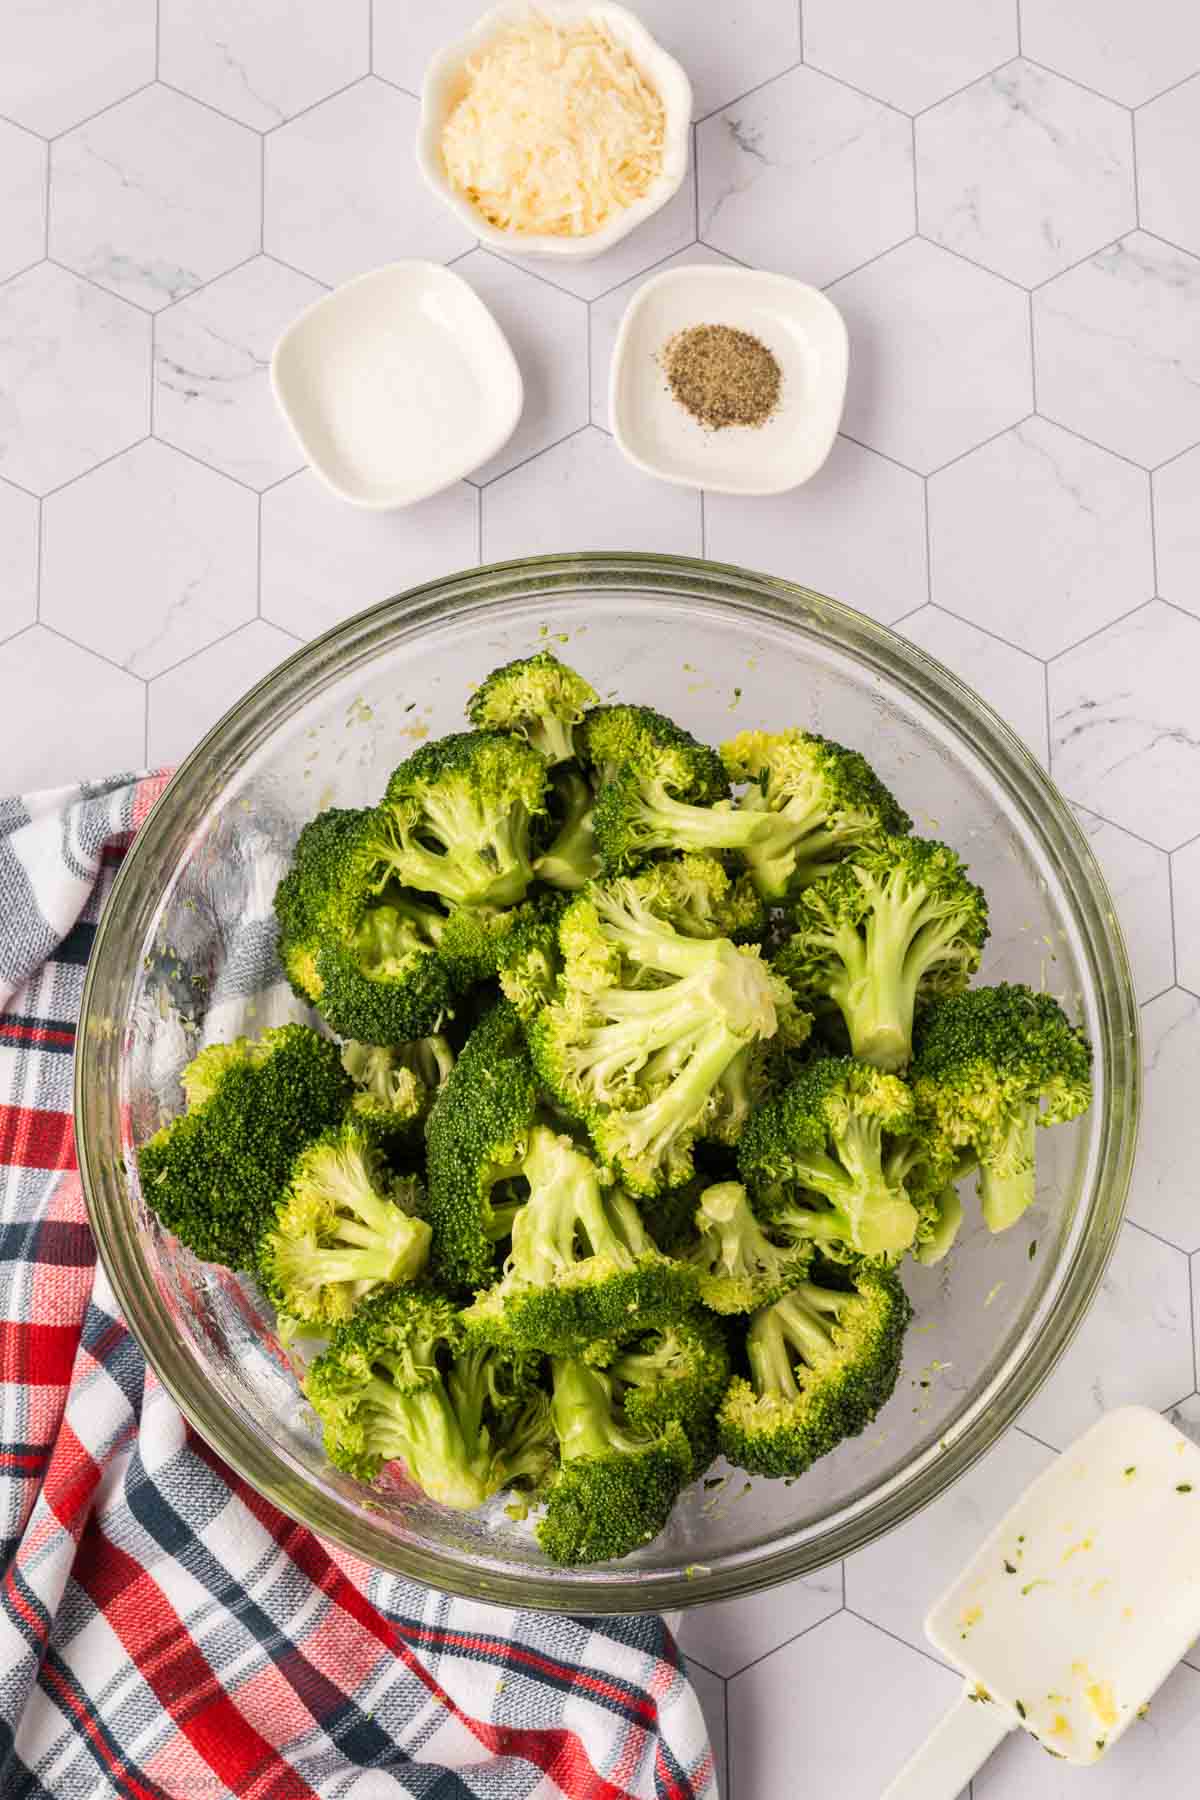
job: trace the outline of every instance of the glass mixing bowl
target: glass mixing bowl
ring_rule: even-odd
[[[150,1363],[202,1436],[259,1491],[296,1519],[378,1565],[472,1598],[592,1614],[676,1607],[766,1586],[842,1558],[931,1501],[986,1450],[1037,1390],[1081,1320],[1103,1272],[1121,1217],[1134,1147],[1139,1090],[1136,1009],[1124,951],[1105,884],[1068,807],[1025,748],[985,704],[922,652],[860,615],[804,589],[732,568],[667,557],[599,555],[508,563],[431,584],[352,619],[288,659],[227,714],[181,767],[134,841],[100,925],[85,991],[76,1078],[79,1157],[94,1231],[114,1289]],[[660,1539],[619,1564],[565,1572],[542,1559],[527,1524],[511,1521],[499,1501],[479,1515],[454,1515],[401,1485],[368,1489],[332,1471],[254,1284],[199,1263],[158,1227],[139,1191],[130,1150],[181,1105],[178,1075],[205,1024],[219,1037],[273,1021],[279,1010],[238,1001],[256,962],[271,970],[270,891],[299,828],[320,806],[368,804],[415,741],[461,728],[469,688],[493,666],[547,643],[577,664],[602,693],[652,703],[714,743],[743,727],[803,724],[862,749],[913,815],[916,829],[956,845],[990,896],[993,930],[982,978],[1017,978],[1054,991],[1086,1026],[1096,1050],[1096,1101],[1085,1119],[1041,1136],[1038,1202],[1016,1228],[992,1239],[971,1196],[961,1243],[943,1266],[903,1268],[915,1312],[899,1389],[873,1425],[793,1484],[733,1477],[722,1487],[691,1489]],[[212,978],[224,950],[239,966]]]

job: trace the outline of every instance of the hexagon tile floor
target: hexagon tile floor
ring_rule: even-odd
[[[1124,1239],[1086,1327],[1019,1427],[940,1504],[844,1566],[764,1596],[688,1615],[681,1633],[737,1800],[805,1793],[869,1800],[956,1686],[921,1638],[922,1608],[1019,1488],[1103,1406],[1136,1397],[1200,1427],[1192,1263],[1200,1253],[1200,72],[1200,9],[1182,0],[809,0],[643,0],[638,10],[690,69],[696,96],[693,173],[673,204],[599,262],[537,271],[482,251],[421,187],[411,152],[420,70],[431,48],[474,16],[483,1],[259,0],[12,0],[0,65],[0,788],[21,789],[178,757],[230,702],[298,642],[378,598],[459,566],[533,551],[639,547],[740,561],[804,580],[895,626],[963,675],[1009,718],[1073,800],[1116,894],[1143,1000],[1149,1094],[1145,1135]],[[758,504],[657,485],[624,464],[606,427],[607,363],[622,308],[650,268],[727,259],[781,270],[826,287],[848,321],[853,352],[844,427],[827,467],[806,489]],[[407,512],[371,516],[340,506],[307,473],[267,390],[268,352],[284,324],[333,283],[405,255],[453,263],[495,311],[521,360],[528,399],[518,434],[478,476]],[[1192,1655],[1109,1764],[1087,1779],[1090,1796],[1191,1793],[1200,1745],[1200,1654]],[[1009,1744],[974,1784],[975,1800],[1073,1795],[1072,1777],[1023,1740]]]

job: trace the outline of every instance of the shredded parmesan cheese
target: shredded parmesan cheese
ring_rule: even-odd
[[[533,13],[507,29],[464,66],[464,90],[447,115],[440,142],[447,176],[493,226],[516,233],[575,237],[591,235],[646,193],[662,169],[665,116],[662,100],[601,24],[588,20],[562,26]]]

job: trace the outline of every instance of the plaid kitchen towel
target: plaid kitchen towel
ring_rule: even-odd
[[[0,802],[0,1395],[0,1514],[5,1566],[0,1614],[0,1792],[6,1800],[222,1800],[396,1800],[552,1800],[717,1800],[713,1761],[697,1699],[661,1619],[590,1622],[462,1603],[369,1567],[289,1521],[228,1470],[190,1429],[146,1365],[97,1263],[76,1173],[71,1117],[71,1055],[85,966],[100,912],[123,853],[168,777],[163,773]],[[262,978],[268,933],[251,906],[234,986]]]

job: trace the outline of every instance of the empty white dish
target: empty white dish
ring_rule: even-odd
[[[379,509],[406,506],[440,491],[489,460],[511,436],[523,409],[523,382],[514,355],[496,321],[472,288],[449,268],[414,259],[395,263],[356,278],[311,306],[282,334],[271,359],[271,380],[276,399],[314,471],[339,497],[359,506]]]
[[[844,403],[848,366],[848,337],[841,315],[822,291],[774,273],[699,264],[666,271],[648,280],[633,296],[622,319],[610,371],[611,425],[619,446],[631,462],[648,473],[677,484],[748,496],[783,492],[811,478],[826,460],[836,435]],[[676,333],[703,324],[723,324],[755,335],[774,355],[783,374],[780,397],[774,413],[761,426],[706,429],[672,396],[661,359],[665,345]]]
[[[464,36],[436,53],[427,65],[422,84],[416,150],[418,163],[429,186],[482,243],[511,255],[587,259],[601,254],[657,211],[676,193],[686,174],[691,132],[692,93],[689,80],[681,65],[660,46],[637,17],[625,7],[602,0],[559,0],[533,7],[524,0],[514,0],[486,12]],[[579,237],[517,233],[493,226],[448,179],[440,149],[444,118],[461,93],[463,65],[514,22],[528,17],[531,10],[565,25],[589,18],[605,26],[614,42],[623,47],[663,101],[665,120],[662,170],[646,194],[593,234]]]

